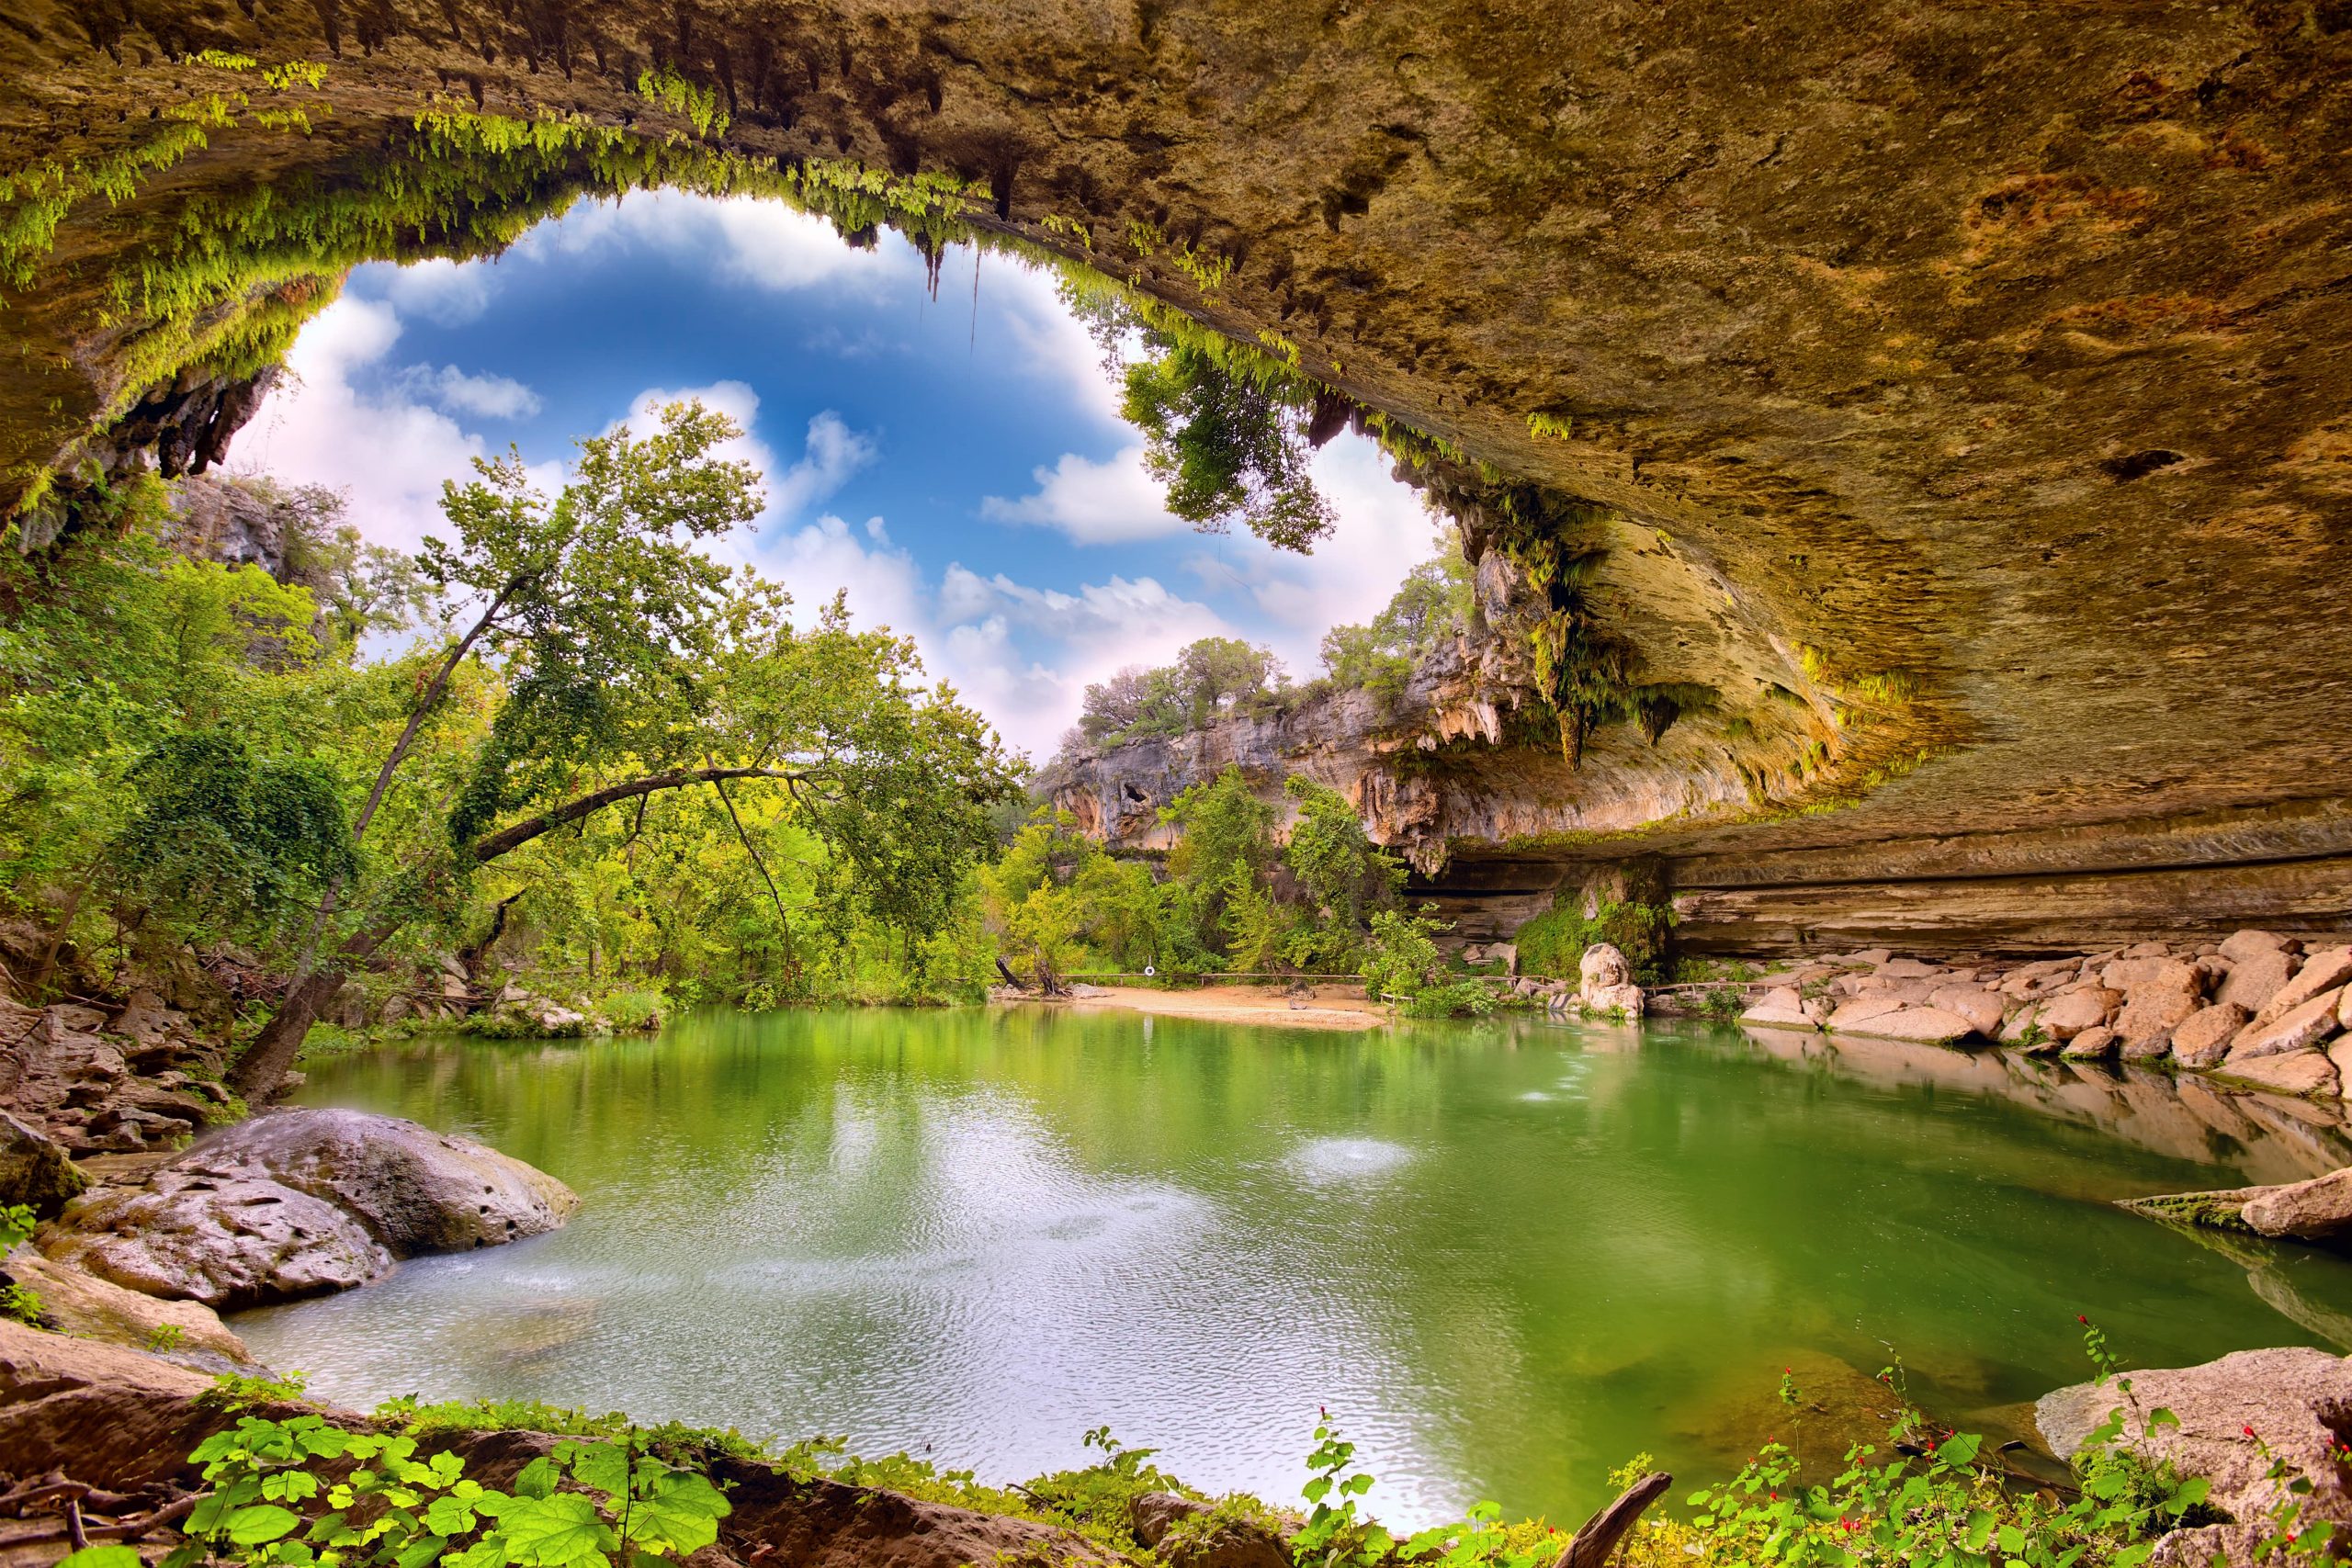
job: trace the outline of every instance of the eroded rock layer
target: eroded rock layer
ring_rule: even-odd
[[[1429,0],[1375,7],[1044,0],[1031,6],[702,0],[656,10],[605,0],[75,5],[26,0],[0,36],[0,166],[74,187],[51,247],[12,251],[15,355],[0,367],[0,494],[26,497],[50,470],[143,451],[192,467],[216,447],[269,356],[355,260],[492,249],[618,155],[486,152],[498,138],[420,131],[426,110],[631,128],[662,147],[968,180],[979,227],[1099,265],[1430,437],[1421,479],[1454,491],[1522,484],[1593,517],[1591,600],[1641,682],[1713,694],[1650,750],[1629,725],[1601,731],[1575,770],[1534,745],[1459,738],[1426,769],[1356,766],[1374,812],[1487,880],[1538,894],[1575,862],[1628,851],[1750,864],[1749,887],[1830,886],[1770,870],[1816,851],[2042,829],[2074,835],[2094,864],[2111,825],[2289,809],[2344,794],[2347,497],[2352,486],[2347,367],[2352,32],[2332,8],[2256,4],[1989,9],[1932,0],[1582,8]],[[156,333],[122,280],[274,191],[209,310]],[[408,226],[306,221],[407,158],[464,187]],[[189,60],[204,51],[323,63],[324,78],[275,98]],[[127,197],[89,172],[146,156],[164,134],[182,138]],[[2171,869],[2245,861],[2223,833]],[[1796,894],[1748,921],[1828,919]],[[683,177],[674,151],[616,179]],[[50,185],[18,178],[12,221]]]

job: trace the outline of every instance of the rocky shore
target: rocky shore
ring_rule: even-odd
[[[2219,942],[2190,944],[2150,942],[2079,956],[2031,961],[1905,958],[1882,948],[1788,964],[1745,985],[1753,1000],[1738,1017],[1750,1028],[1805,1031],[1944,1045],[1998,1043],[2030,1054],[2164,1066],[2293,1097],[2343,1098],[2352,1078],[2352,944],[2302,942],[2265,931],[2245,930]]]

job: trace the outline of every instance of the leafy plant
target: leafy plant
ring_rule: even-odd
[[[609,1568],[616,1559],[630,1564],[681,1559],[713,1543],[729,1505],[707,1475],[670,1466],[640,1450],[631,1433],[616,1443],[566,1440],[524,1467],[508,1494],[467,1478],[460,1456],[447,1450],[421,1456],[416,1436],[350,1431],[307,1414],[279,1422],[249,1416],[203,1441],[190,1455],[209,1489],[186,1521],[187,1541],[165,1559],[166,1568],[187,1568],[211,1558],[246,1565],[335,1563],[417,1568],[438,1562],[468,1568]]]

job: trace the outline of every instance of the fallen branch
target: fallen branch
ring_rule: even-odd
[[[114,1523],[87,1526],[83,1532],[86,1540],[137,1540],[164,1526],[175,1523],[192,1511],[205,1494],[191,1494],[143,1516]],[[42,1533],[0,1539],[0,1550],[73,1540],[73,1531],[62,1529]]]
[[[1652,1472],[1640,1479],[1585,1523],[1555,1563],[1553,1568],[1602,1568],[1624,1535],[1631,1529],[1645,1508],[1663,1495],[1673,1483],[1669,1472]]]

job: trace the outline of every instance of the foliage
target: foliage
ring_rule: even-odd
[[[305,759],[256,760],[243,738],[223,729],[166,736],[132,766],[126,781],[137,806],[109,856],[110,869],[126,897],[176,914],[182,925],[217,919],[223,909],[240,912],[266,925],[305,908],[331,884],[356,874],[358,863],[335,777],[326,765]]]
[[[1376,999],[1391,997],[1409,999],[1437,982],[1443,965],[1433,937],[1444,928],[1425,913],[1388,908],[1375,912],[1370,920],[1370,940],[1361,970],[1368,995]]]
[[[277,1421],[249,1416],[201,1442],[190,1454],[209,1489],[187,1517],[185,1542],[165,1560],[169,1568],[218,1559],[243,1564],[382,1564],[408,1568],[442,1562],[464,1568],[609,1568],[614,1562],[680,1561],[712,1543],[730,1506],[707,1475],[671,1467],[642,1450],[632,1431],[616,1442],[564,1441],[522,1468],[510,1493],[495,1492],[465,1475],[462,1458],[447,1450],[421,1457],[416,1437],[347,1430],[310,1414]],[[308,1517],[318,1501],[330,1511]]]
[[[46,1304],[36,1291],[13,1281],[0,1286],[0,1317],[34,1326],[44,1325],[47,1314]],[[38,1217],[30,1205],[18,1203],[0,1207],[0,1259],[28,1240],[38,1225]]]
[[[1321,645],[1326,682],[1339,690],[1366,690],[1391,703],[1401,696],[1416,665],[1445,640],[1469,628],[1476,614],[1473,572],[1458,548],[1442,547],[1435,557],[1412,568],[1389,603],[1368,625],[1340,625],[1327,632]]]
[[[621,1413],[594,1414],[529,1400],[479,1400],[423,1403],[412,1396],[401,1396],[378,1405],[375,1414],[413,1436],[426,1437],[453,1432],[526,1430],[613,1442],[632,1441],[645,1451],[675,1463],[708,1462],[721,1457],[753,1461],[764,1457],[767,1450],[733,1429],[698,1428],[674,1422],[642,1426]]]
[[[1206,532],[1226,532],[1237,520],[1275,547],[1305,553],[1333,530],[1335,514],[1308,473],[1310,427],[1321,389],[1287,361],[1212,333],[1182,330],[1167,314],[1141,310],[1124,292],[1066,287],[1062,297],[1087,327],[1122,385],[1122,414],[1144,433],[1146,469],[1165,486],[1167,510]],[[1221,264],[1181,251],[1177,259],[1204,293],[1213,293],[1223,277]],[[1157,236],[1130,234],[1130,243],[1145,255],[1159,248]],[[1141,356],[1125,363],[1129,345],[1140,345]]]
[[[1588,947],[1605,942],[1614,945],[1623,953],[1639,985],[1656,985],[1665,983],[1673,916],[1670,907],[1600,897],[1589,917],[1579,908],[1580,894],[1564,894],[1553,908],[1522,924],[1513,935],[1521,975],[1573,979],[1578,977],[1580,962]]]
[[[1269,651],[1237,639],[1209,637],[1184,648],[1171,665],[1155,668],[1128,666],[1103,682],[1086,687],[1078,733],[1089,743],[1114,747],[1141,739],[1174,736],[1201,728],[1229,713],[1257,713],[1279,699],[1286,687],[1280,667]]]
[[[1335,790],[1299,775],[1286,780],[1284,793],[1298,805],[1299,816],[1292,827],[1283,857],[1315,918],[1351,933],[1364,924],[1368,909],[1392,900],[1405,880],[1406,867],[1398,858],[1373,843],[1354,808]]]

